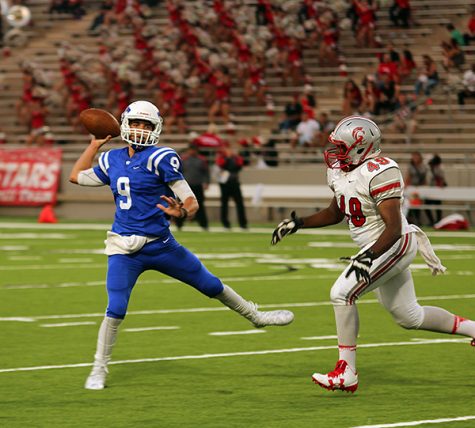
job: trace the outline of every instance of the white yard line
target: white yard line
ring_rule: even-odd
[[[132,328],[126,328],[121,331],[128,332],[142,332],[147,331],[166,330],[176,330],[181,328],[178,326],[154,326],[156,327],[152,327]]]
[[[26,265],[4,266],[0,266],[0,271],[13,271],[36,270],[52,270],[59,271],[57,270],[76,269],[80,268],[89,269],[98,268],[105,269],[106,265],[105,263],[95,264],[90,263],[82,265],[80,264],[70,264],[72,265],[57,263],[59,264],[45,265]]]
[[[0,233],[0,239],[10,240],[27,239],[40,240],[45,239],[49,240],[54,239],[69,239],[75,236],[70,235],[55,233]]]
[[[332,346],[324,346],[299,348],[277,349],[257,351],[209,354],[189,355],[164,357],[148,358],[129,360],[123,360],[113,361],[108,364],[112,365],[133,364],[151,362],[187,360],[233,357],[276,354],[292,353],[316,351],[336,349],[338,347],[334,345]],[[416,342],[410,341],[361,344],[358,345],[358,349],[367,348],[393,347],[396,346],[417,346],[448,343],[469,343],[467,339],[435,339],[433,340],[427,340],[423,342]],[[45,370],[54,369],[72,368],[93,366],[93,363],[78,363],[74,364],[65,364],[38,366],[9,368],[0,369],[0,373],[4,373]]]
[[[82,322],[75,322],[65,323],[45,324],[40,324],[40,327],[50,328],[53,327],[68,327],[73,326],[92,325],[96,325],[96,322],[92,321],[86,321]]]
[[[336,279],[336,273],[320,274],[312,274],[302,275],[294,273],[289,273],[285,271],[284,266],[271,266],[267,266],[269,270],[280,270],[282,275],[275,274],[238,277],[222,277],[222,282],[240,282],[263,281],[275,281],[302,280],[317,280]],[[0,286],[0,291],[8,290],[29,289],[39,289],[80,287],[105,286],[105,280],[99,281],[69,282],[54,284],[20,284],[16,285],[10,284]],[[162,283],[168,284],[171,283],[178,283],[181,281],[171,278],[158,278],[155,280],[140,280],[137,285],[158,285]],[[411,268],[417,268],[412,275],[421,276],[430,276],[430,272],[425,264],[421,265],[413,264]],[[456,271],[450,273],[453,275],[468,276],[473,275],[473,271]],[[46,267],[52,269],[64,268],[65,265],[52,265]],[[87,266],[100,267],[105,267],[105,265],[96,265],[90,264]],[[25,265],[15,267],[15,270],[21,270]],[[71,265],[68,269],[78,268],[78,265]],[[38,265],[37,269],[41,269],[41,265]],[[340,268],[342,265],[338,265]]]
[[[475,245],[465,244],[432,244],[433,249],[439,251],[471,251],[475,250]],[[355,244],[351,242],[336,242],[318,241],[313,242],[309,242],[306,244],[310,247],[321,248],[355,248]]]
[[[72,223],[65,224],[57,223],[52,225],[50,224],[46,224],[15,222],[0,222],[0,229],[16,229],[21,230],[25,229],[32,230],[47,230],[51,229],[56,230],[102,230],[106,231],[110,229],[111,225],[110,223],[106,224],[102,224]]]
[[[61,267],[63,263],[91,263],[95,260],[91,258],[61,258],[57,260],[60,265],[59,267]]]
[[[464,416],[451,418],[447,418],[427,420],[413,421],[396,423],[384,424],[368,425],[351,427],[354,428],[385,428],[402,427],[415,426],[427,424],[437,424],[449,422],[454,422],[471,420],[475,420],[475,416]]]
[[[268,276],[240,277],[222,277],[221,280],[225,282],[265,281],[270,280],[281,281],[309,279],[324,279],[335,278],[335,274],[319,275],[303,275],[287,274],[283,276],[279,276],[275,274],[269,274]],[[105,281],[70,282],[55,284],[33,284],[5,285],[0,287],[0,291],[6,290],[27,289],[65,288],[87,286],[105,286]],[[158,285],[161,283],[175,283],[180,281],[170,278],[161,278],[161,277],[154,280],[140,280],[137,285],[153,284]]]
[[[242,335],[255,334],[266,333],[266,331],[264,330],[259,330],[253,329],[255,330],[235,331],[216,332],[212,332],[208,333],[209,335],[214,336],[219,336],[238,335]]]
[[[329,335],[325,336],[320,336],[302,337],[299,339],[303,340],[320,340],[333,339],[337,339],[338,336],[336,335]]]
[[[65,224],[57,223],[53,225],[46,224],[15,222],[0,222],[0,229],[12,229],[55,230],[101,230],[106,231],[111,229],[111,223],[67,223]],[[326,235],[349,236],[348,229],[300,229],[298,235]],[[425,232],[430,236],[454,238],[452,237],[469,238],[475,238],[475,232],[470,232],[464,231],[458,232],[442,231],[426,230]],[[252,233],[261,234],[271,234],[275,227],[251,227],[249,232],[245,232],[245,234]],[[198,232],[204,236],[207,232],[203,232],[201,228],[194,226],[187,226],[185,232]],[[216,233],[230,233],[227,231],[223,231],[221,227],[211,227],[209,232]],[[237,233],[244,234],[241,232],[236,230]],[[174,233],[176,229],[172,227]]]
[[[4,245],[0,246],[0,251],[25,251],[29,249],[29,247],[28,246],[10,245]]]
[[[42,256],[7,256],[7,259],[14,261],[37,261],[42,259],[44,257]]]
[[[161,314],[184,313],[214,312],[221,311],[228,311],[229,308],[222,306],[217,307],[182,308],[172,309],[165,309],[149,310],[131,311],[127,313],[127,316],[136,315],[152,315]],[[103,312],[99,313],[64,314],[50,315],[25,316],[7,317],[0,317],[0,321],[33,320],[62,319],[101,317],[105,316]],[[308,302],[290,303],[268,304],[259,304],[259,308],[285,308],[308,307],[331,306],[332,301],[323,301],[319,302]],[[475,299],[475,294],[458,294],[454,295],[424,296],[418,297],[418,301],[456,300],[469,299]],[[363,299],[357,304],[372,304],[379,303],[377,299]]]
[[[97,281],[75,282],[70,282],[55,284],[31,284],[11,285],[7,285],[0,287],[0,291],[3,290],[33,289],[63,288],[78,287],[100,286],[99,285],[105,286],[105,281],[103,280],[101,281]],[[158,281],[139,281],[142,283],[155,283]]]

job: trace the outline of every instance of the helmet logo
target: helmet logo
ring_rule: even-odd
[[[352,134],[356,144],[360,143],[364,138],[365,134],[364,129],[361,127],[357,127],[353,129]]]

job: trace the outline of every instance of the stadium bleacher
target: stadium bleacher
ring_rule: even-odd
[[[452,0],[450,7],[442,0],[412,0],[414,26],[408,29],[395,28],[390,23],[387,4],[377,12],[377,35],[381,41],[381,48],[356,48],[353,34],[350,29],[341,29],[340,48],[346,67],[344,74],[339,67],[321,67],[318,61],[318,48],[305,47],[303,56],[305,71],[309,76],[318,101],[317,112],[326,111],[334,123],[341,118],[342,90],[344,82],[350,77],[359,83],[367,73],[375,72],[378,62],[376,55],[384,51],[387,43],[391,42],[399,52],[409,47],[418,63],[422,54],[429,53],[437,63],[441,82],[431,96],[431,105],[422,103],[418,117],[418,125],[408,144],[403,136],[386,129],[386,122],[391,120],[385,115],[382,125],[385,152],[400,162],[403,168],[408,164],[410,152],[419,151],[428,157],[437,151],[443,158],[449,184],[455,186],[475,186],[474,150],[473,145],[475,107],[470,100],[462,111],[457,104],[457,87],[461,72],[452,70],[448,72],[442,68],[440,42],[448,37],[444,26],[450,22],[461,29],[465,28],[474,0]],[[6,132],[7,147],[23,147],[28,134],[27,127],[14,118],[15,105],[22,95],[22,87],[20,63],[24,60],[32,61],[46,73],[53,83],[60,79],[58,48],[65,41],[91,55],[98,55],[99,38],[87,31],[100,3],[94,0],[87,2],[87,15],[79,21],[67,16],[48,13],[48,0],[26,2],[33,16],[32,24],[25,29],[28,36],[28,44],[5,51],[0,63],[0,86],[2,90],[0,101],[0,129]],[[282,86],[281,79],[273,68],[266,70],[266,81],[275,106],[274,115],[266,114],[265,108],[254,101],[245,102],[241,86],[232,87],[231,112],[236,134],[231,139],[260,135],[266,141],[282,118],[284,107],[294,93],[301,92],[303,84]],[[81,133],[71,125],[64,114],[64,105],[50,105],[47,123],[55,139],[64,150],[64,168],[66,172],[89,139],[88,135]],[[287,135],[276,136],[282,171],[281,177],[285,177],[289,167],[297,164],[301,172],[323,169],[319,151],[296,153],[290,149]],[[187,110],[188,130],[200,133],[208,128],[208,108],[203,102],[203,95],[199,93],[188,97]],[[179,150],[187,146],[189,135],[165,130],[161,141]],[[246,184],[266,182],[266,170],[259,170],[256,163],[241,173]],[[150,24],[163,27],[169,25],[168,11],[164,4],[160,4],[147,19]],[[96,87],[93,103],[95,107],[105,107],[107,96],[104,87]],[[150,92],[142,80],[134,86],[134,98],[147,98]],[[63,176],[60,201],[72,202],[71,189]],[[469,46],[464,48],[466,58],[465,69],[474,61],[475,48]],[[119,39],[131,41],[132,33],[129,28],[119,28]],[[318,185],[324,184],[324,175],[319,172],[311,176]],[[406,91],[413,91],[414,76],[403,84]],[[218,119],[218,130],[225,135],[227,127]],[[247,7],[252,8],[255,2],[247,1]],[[276,181],[274,172],[269,181]]]

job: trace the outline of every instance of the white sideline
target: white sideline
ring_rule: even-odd
[[[225,353],[190,355],[164,357],[148,358],[129,360],[123,360],[113,361],[108,364],[112,365],[133,364],[151,362],[204,359],[259,355],[303,352],[314,351],[337,349],[337,346],[325,346],[298,348],[278,349],[256,351]],[[402,346],[414,346],[435,344],[448,343],[469,343],[469,338],[459,338],[457,339],[438,339],[419,341],[388,342],[384,343],[379,343],[359,344],[357,348],[372,348]],[[56,369],[69,368],[88,367],[93,365],[93,363],[77,363],[75,364],[51,365],[0,369],[0,373],[4,373],[45,370]]]
[[[450,418],[445,418],[429,420],[425,420],[405,422],[398,423],[384,424],[371,425],[357,426],[351,428],[386,428],[401,427],[414,426],[426,424],[436,424],[448,422],[454,422],[461,421],[474,420],[475,416],[464,416],[460,417]]]
[[[70,319],[77,318],[100,317],[104,317],[104,312],[99,313],[66,314],[56,315],[21,316],[9,317],[0,317],[0,321],[21,321],[30,322],[39,320],[56,319]],[[220,311],[227,311],[231,309],[221,306],[216,307],[205,307],[178,309],[165,309],[149,310],[131,311],[127,313],[127,316],[136,315],[153,315],[160,314],[183,313],[213,312]],[[284,308],[307,307],[329,306],[333,305],[331,301],[322,301],[320,302],[308,302],[290,303],[268,304],[259,304],[259,308]],[[424,296],[418,297],[418,301],[446,300],[459,299],[475,299],[475,294],[463,294],[459,295],[454,295]],[[379,303],[377,299],[363,299],[357,304],[372,304]]]

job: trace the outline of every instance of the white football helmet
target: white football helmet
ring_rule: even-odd
[[[136,146],[149,146],[156,145],[159,140],[159,136],[162,130],[162,126],[163,120],[157,107],[153,104],[147,101],[137,101],[130,104],[121,115],[121,138],[126,141],[131,145]],[[138,119],[147,121],[153,124],[153,131],[142,129],[131,128],[129,122],[133,119]]]
[[[358,166],[367,159],[377,157],[380,153],[381,132],[378,126],[372,120],[359,116],[350,116],[341,120],[336,126],[334,130],[329,137],[329,141],[333,146],[328,149],[324,152],[325,161],[329,168],[336,169],[346,169],[352,166]]]

